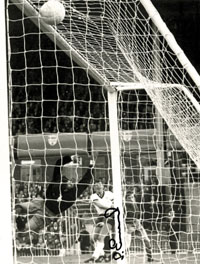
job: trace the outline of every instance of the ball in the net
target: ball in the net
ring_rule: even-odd
[[[65,8],[63,4],[58,0],[48,0],[48,2],[44,3],[40,9],[39,11],[40,19],[46,23],[50,25],[56,25],[60,23],[64,20],[65,14]]]

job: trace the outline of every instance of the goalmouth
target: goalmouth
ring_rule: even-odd
[[[84,155],[89,152],[94,159],[97,155],[99,159],[95,174],[105,183],[106,188],[112,188],[115,196],[114,206],[121,210],[120,222],[124,223],[123,213],[127,195],[136,185],[141,191],[141,197],[148,196],[148,188],[152,189],[149,195],[151,205],[146,212],[144,208],[148,202],[140,201],[140,218],[146,225],[154,245],[154,250],[162,256],[168,246],[162,242],[162,233],[157,226],[159,216],[156,197],[162,198],[162,189],[168,182],[173,193],[165,192],[166,200],[162,201],[164,205],[168,203],[176,206],[177,194],[182,198],[184,188],[190,186],[190,191],[195,187],[195,180],[190,184],[190,176],[193,175],[189,169],[185,171],[184,185],[181,179],[183,165],[179,166],[179,158],[175,158],[185,149],[184,159],[198,170],[200,166],[200,112],[199,97],[200,77],[176,42],[150,1],[95,1],[94,6],[91,0],[85,3],[65,0],[66,16],[63,22],[56,26],[48,25],[38,19],[38,11],[42,3],[32,0],[12,0],[6,4],[7,16],[7,23],[9,23],[9,15],[8,8],[16,6],[21,10],[20,16],[12,20],[17,25],[21,24],[22,33],[7,30],[7,45],[20,39],[19,49],[8,49],[8,73],[4,72],[6,79],[1,88],[9,86],[10,93],[7,97],[7,90],[0,88],[1,94],[2,120],[10,121],[10,127],[4,126],[4,138],[9,136],[14,139],[10,144],[13,154],[24,152],[24,157],[13,155],[11,159],[14,163],[13,183],[20,185],[18,192],[25,193],[24,189],[31,189],[48,183],[57,158],[66,154]],[[73,237],[73,248],[69,248],[61,241],[53,246],[60,248],[77,253],[79,263],[82,256],[75,246],[75,242],[80,231],[79,224],[95,218],[93,212],[88,213],[88,203],[85,215],[80,213],[79,200],[75,206],[76,216],[72,215],[74,228],[65,225],[65,236]],[[5,149],[2,153],[2,160],[5,167],[5,174],[10,175],[9,166],[9,145],[4,141]],[[126,236],[126,225],[121,225],[122,245],[120,253],[125,252]],[[130,252],[137,252],[137,244],[132,237]],[[47,145],[47,139],[50,135],[53,142],[56,137],[56,147]],[[23,166],[24,159],[29,162],[40,158],[39,163]],[[196,212],[187,212],[191,222],[186,224],[189,228],[193,225],[192,218]],[[5,70],[6,60],[5,56],[6,42],[1,50]],[[37,26],[31,33],[27,28],[31,20]],[[163,175],[167,168],[167,183],[163,184]],[[24,150],[13,142],[21,142],[26,146]],[[38,145],[33,147],[28,139],[34,139]],[[41,173],[43,182],[38,184],[36,179]],[[96,143],[94,139],[97,132],[101,140]],[[5,180],[5,185],[10,187],[9,176]],[[9,189],[3,197],[11,198]],[[171,132],[178,140],[172,140],[169,135]],[[7,206],[8,215],[11,219],[11,208]],[[177,182],[170,183],[172,177],[178,178]],[[194,191],[193,202],[198,200]],[[18,56],[24,60],[19,60],[19,69],[17,65]],[[9,104],[9,116],[7,112],[7,100]],[[92,192],[92,184],[88,189],[88,193]],[[147,132],[141,137],[143,128]],[[189,229],[184,232],[192,236]],[[7,246],[11,246],[11,236],[10,238]],[[81,175],[76,171],[76,179]],[[189,192],[185,191],[185,195],[189,198]],[[126,260],[131,261],[131,253]],[[17,200],[25,197],[13,197]],[[46,35],[52,42],[47,42]],[[22,166],[25,172],[22,177]],[[40,173],[36,169],[41,166]],[[84,201],[90,199],[83,196]],[[54,232],[46,229],[46,233]],[[192,209],[192,203],[187,207]],[[26,199],[31,200],[30,194]],[[10,233],[8,228],[5,235]],[[127,137],[120,137],[124,133]],[[71,218],[70,214],[64,218]],[[33,39],[28,41],[30,35]],[[175,169],[181,167],[180,171]],[[5,13],[3,18],[5,23]],[[119,242],[119,237],[115,240]]]
[[[56,44],[68,54],[94,78],[99,84],[104,86],[110,92],[116,91],[112,84],[120,83],[120,77],[128,87],[131,82],[130,71],[133,75],[133,79],[140,83],[140,87],[144,87],[156,106],[158,110],[167,123],[170,128],[185,149],[198,167],[200,161],[199,154],[200,152],[195,143],[199,133],[198,128],[198,118],[200,111],[198,102],[193,95],[193,92],[190,92],[191,88],[186,87],[180,82],[175,73],[173,82],[168,80],[163,81],[163,72],[155,67],[159,65],[164,68],[165,66],[161,64],[160,57],[163,51],[161,50],[161,39],[163,38],[166,42],[166,48],[171,49],[174,54],[174,60],[177,58],[183,70],[187,72],[194,83],[194,92],[198,93],[200,85],[200,78],[197,72],[180,47],[155,8],[150,1],[142,1],[135,10],[131,3],[122,5],[121,10],[119,6],[109,1],[105,6],[105,20],[104,24],[106,33],[109,32],[111,37],[110,41],[104,36],[105,42],[108,47],[103,52],[107,56],[108,60],[104,56],[100,58],[98,53],[100,48],[100,43],[97,37],[95,40],[98,45],[93,47],[93,41],[91,37],[95,29],[101,34],[100,29],[98,29],[98,15],[93,22],[92,18],[94,13],[87,22],[87,17],[84,12],[79,11],[79,6],[76,7],[65,4],[66,12],[71,12],[71,17],[73,22],[76,26],[77,33],[74,34],[74,42],[72,44],[66,33],[67,24],[64,21],[61,26],[55,27],[50,26],[38,19],[38,9],[35,4],[30,1],[17,0],[13,1],[17,4],[18,8],[23,9],[26,14],[31,16],[31,20],[53,40],[56,40]],[[134,52],[130,48],[135,41],[134,34],[139,34],[141,29],[136,26],[131,29],[133,21],[137,23],[132,17],[134,12],[138,12],[138,16],[146,17],[139,9],[140,5],[143,6],[151,20],[150,27],[155,36],[152,34],[152,42],[147,43],[147,48],[157,49],[153,57],[149,57],[145,63],[153,68],[150,78],[141,73],[143,71],[142,58],[134,60],[134,54],[140,51],[139,45]],[[74,15],[83,20],[83,24],[86,24],[91,34],[86,35],[86,44],[88,41],[88,54],[87,59],[84,54],[84,50],[79,49],[80,45],[84,45],[84,30],[78,23],[74,17]],[[120,59],[118,61],[121,72],[119,76],[115,76],[109,56],[109,52],[114,48]],[[190,112],[176,118],[176,121],[172,120],[170,116],[176,115],[176,111],[182,111],[179,106],[179,103],[188,107],[189,103]],[[170,96],[176,96],[180,87],[183,92],[183,96],[182,101],[179,96],[173,103],[178,104],[177,110],[169,99]],[[189,136],[193,137],[188,142],[187,132],[184,130],[191,126],[192,132]],[[126,19],[125,14],[130,17],[130,21],[126,30],[123,23]],[[118,29],[113,21],[116,19],[115,16],[119,13],[120,17]],[[109,70],[102,71],[104,60]],[[96,63],[90,55],[90,52],[95,54],[96,58]],[[167,86],[172,89],[168,92],[162,89]],[[106,18],[107,12],[111,15],[111,19]],[[123,11],[123,5],[127,5],[127,10]],[[195,120],[188,120],[191,116],[195,116]],[[189,80],[185,82],[185,86],[190,85]],[[113,58],[114,65],[116,62],[118,58]],[[80,38],[75,38],[76,34],[80,34]],[[170,113],[165,109],[170,107]],[[166,63],[168,63],[169,58],[166,58]],[[193,122],[197,123],[194,128]],[[122,35],[127,33],[127,37]],[[126,52],[130,50],[130,55]],[[102,13],[101,7],[96,7],[99,8]],[[173,125],[176,122],[178,126]],[[114,47],[110,46],[115,43]],[[147,61],[152,59],[152,62]],[[176,61],[177,67],[179,66]],[[146,32],[144,31],[144,37]]]

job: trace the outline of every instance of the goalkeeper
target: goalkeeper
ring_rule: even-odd
[[[62,175],[62,166],[71,162],[76,162],[76,156],[65,156],[57,161],[54,169],[53,178],[51,182],[48,186],[44,196],[45,197],[35,198],[29,202],[20,203],[15,205],[16,220],[16,224],[18,231],[24,231],[28,230],[33,231],[38,231],[46,226],[50,223],[51,219],[61,214],[75,203],[77,198],[81,195],[91,182],[92,178],[92,172],[90,167],[83,176],[81,180],[76,184],[72,183],[66,176]],[[88,161],[88,168],[89,166],[89,158]],[[26,218],[22,217],[26,215]]]

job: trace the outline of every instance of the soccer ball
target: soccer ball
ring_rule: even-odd
[[[58,0],[48,0],[48,2],[44,3],[40,9],[39,11],[40,19],[46,23],[50,25],[56,25],[62,22],[65,16],[65,8],[63,4]]]

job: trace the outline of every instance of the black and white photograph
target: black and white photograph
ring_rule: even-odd
[[[1,67],[0,102],[0,162],[1,166],[0,197],[1,212],[0,221],[0,258],[3,264],[81,264],[85,263],[136,264],[156,263],[165,264],[200,264],[200,0],[1,0],[0,7],[1,36],[0,47]]]

